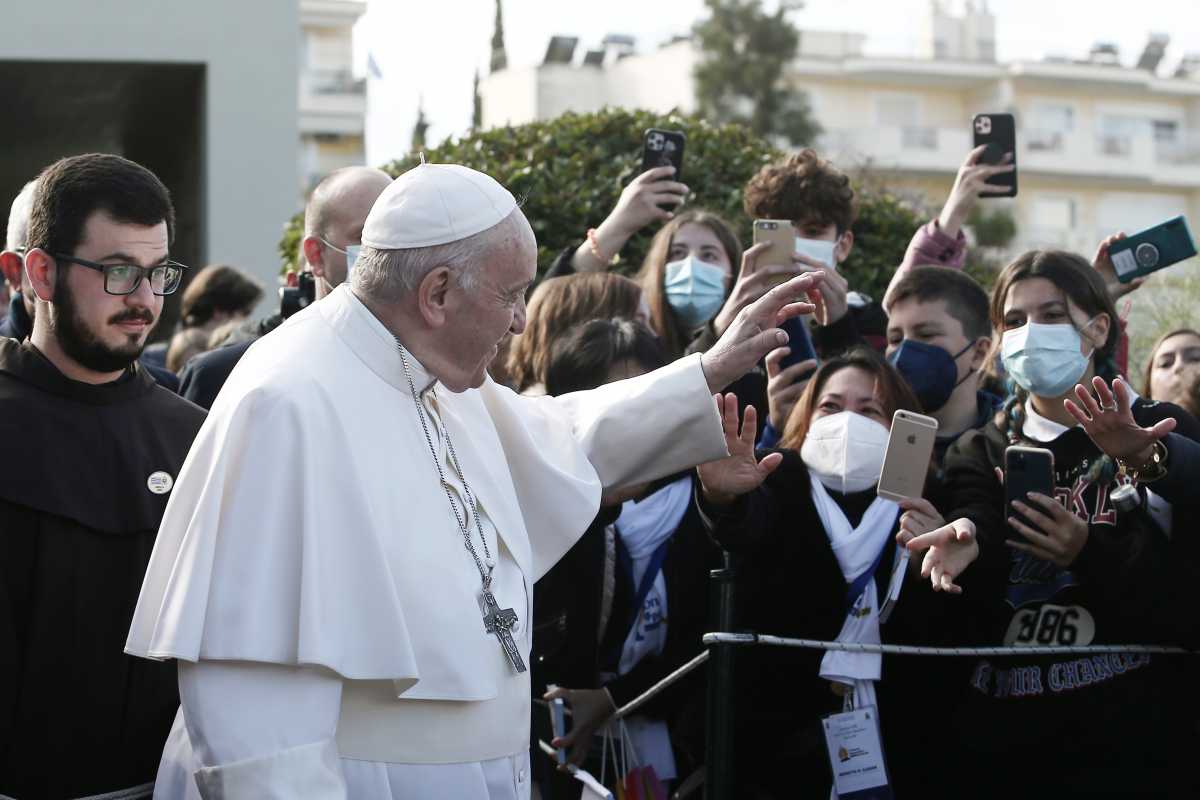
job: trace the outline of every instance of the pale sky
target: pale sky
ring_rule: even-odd
[[[369,0],[368,11],[355,28],[356,58],[360,72],[370,50],[384,77],[370,82],[367,127],[367,160],[373,165],[406,154],[420,97],[431,126],[426,140],[432,144],[468,129],[472,115],[472,74],[488,72],[495,0]],[[1150,32],[1166,32],[1172,36],[1164,63],[1172,69],[1184,53],[1200,53],[1200,8],[1194,0],[1140,0],[1136,4],[1102,0],[991,0],[988,4],[997,21],[997,54],[1000,61],[1037,58],[1050,54],[1083,57],[1096,41],[1112,41],[1120,47],[1122,63],[1134,64]],[[704,11],[703,0],[503,0],[505,39],[510,67],[539,64],[552,34],[579,36],[581,47],[597,46],[607,32],[635,35],[639,50],[649,50],[678,33],[686,33]],[[807,7],[791,16],[800,29],[865,32],[867,55],[915,56],[921,27],[929,12],[930,0],[807,0]],[[960,10],[964,0],[949,0],[951,8]],[[764,6],[772,10],[779,0],[764,0]]]

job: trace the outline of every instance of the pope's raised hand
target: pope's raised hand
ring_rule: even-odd
[[[717,342],[702,357],[702,366],[710,391],[717,393],[751,370],[772,350],[787,343],[787,334],[777,327],[785,320],[799,315],[813,313],[820,296],[816,289],[824,278],[824,271],[815,271],[802,274],[772,289],[752,303],[741,309]]]
[[[739,432],[737,398],[734,394],[719,395],[715,397],[722,420],[727,447],[730,453],[728,457],[700,465],[697,469],[704,497],[711,502],[720,505],[728,504],[738,496],[757,488],[781,462],[783,457],[781,453],[771,453],[759,461],[755,453],[755,439],[757,430],[756,409],[747,405]]]

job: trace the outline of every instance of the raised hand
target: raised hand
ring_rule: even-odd
[[[763,264],[762,254],[770,247],[770,242],[761,242],[744,251],[738,277],[734,284],[726,301],[713,320],[713,325],[718,335],[723,334],[733,322],[737,315],[744,307],[757,300],[774,285],[791,276],[797,275],[797,270],[784,266]]]
[[[722,505],[730,503],[739,495],[749,492],[761,485],[766,478],[782,461],[783,456],[779,453],[771,453],[759,461],[755,455],[756,412],[753,406],[747,406],[739,431],[737,397],[732,394],[720,395],[715,395],[730,456],[697,466],[697,470],[705,498],[715,504]]]
[[[1112,244],[1127,237],[1122,231],[1107,237],[1100,243],[1092,262],[1093,268],[1102,276],[1110,298],[1115,301],[1119,298],[1141,287],[1146,281],[1149,276],[1142,276],[1125,283],[1119,281],[1109,250]]]
[[[710,391],[716,393],[751,370],[772,350],[787,343],[787,334],[776,326],[788,318],[814,312],[819,295],[817,289],[826,274],[818,271],[803,274],[769,290],[758,299],[738,312],[733,322],[720,338],[701,358],[702,366]]]
[[[988,145],[981,145],[970,152],[959,169],[954,184],[938,219],[938,224],[941,231],[951,237],[956,237],[979,197],[1006,192],[1007,188],[986,183],[989,177],[1013,171],[1012,154],[1005,154],[1003,163],[992,165],[979,163]]]
[[[979,555],[979,550],[974,523],[967,519],[961,518],[927,533],[914,537],[907,542],[906,547],[911,553],[925,552],[921,568],[921,576],[930,579],[934,591],[944,591],[954,594],[961,594],[963,589],[954,582]]]
[[[818,288],[817,307],[814,317],[818,325],[827,326],[837,322],[848,312],[848,281],[838,270],[828,268],[821,262],[808,256],[796,253],[792,257],[794,266],[798,272],[823,271],[825,276]]]
[[[817,361],[812,358],[784,368],[780,365],[790,352],[790,348],[782,347],[770,352],[765,359],[768,378],[767,389],[769,416],[770,424],[782,435],[788,418],[817,366]]]
[[[1098,448],[1111,457],[1145,464],[1151,459],[1154,442],[1163,438],[1177,425],[1173,418],[1165,419],[1150,427],[1140,427],[1131,415],[1132,392],[1123,379],[1116,378],[1111,392],[1102,377],[1096,376],[1091,380],[1096,397],[1082,384],[1076,385],[1075,392],[1079,405],[1070,399],[1064,399],[1064,407],[1080,424]]]
[[[649,169],[635,177],[623,190],[615,207],[596,230],[596,243],[603,256],[610,258],[618,253],[631,236],[651,223],[670,220],[674,215],[672,211],[663,209],[662,205],[677,207],[682,204],[689,190],[685,184],[670,180],[675,173],[673,165]],[[572,262],[576,269],[582,271],[602,271],[608,268],[608,263],[597,258],[589,242],[584,241],[574,254]]]

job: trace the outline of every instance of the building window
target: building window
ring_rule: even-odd
[[[1070,105],[1060,104],[1039,104],[1033,108],[1029,118],[1031,123],[1030,128],[1023,132],[1025,141],[1029,150],[1035,152],[1058,152],[1063,149],[1065,136],[1074,129],[1074,109]]]
[[[1134,139],[1144,131],[1145,119],[1138,117],[1119,115],[1103,115],[1100,119],[1100,123],[1097,140],[1097,150],[1101,155],[1117,157],[1127,157],[1132,154]]]

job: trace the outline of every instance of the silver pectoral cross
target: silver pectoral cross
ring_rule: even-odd
[[[506,656],[515,672],[520,673],[525,672],[527,668],[512,636],[511,631],[518,621],[518,616],[512,608],[501,609],[493,594],[488,589],[484,589],[481,602],[485,631],[496,636],[505,652]]]

